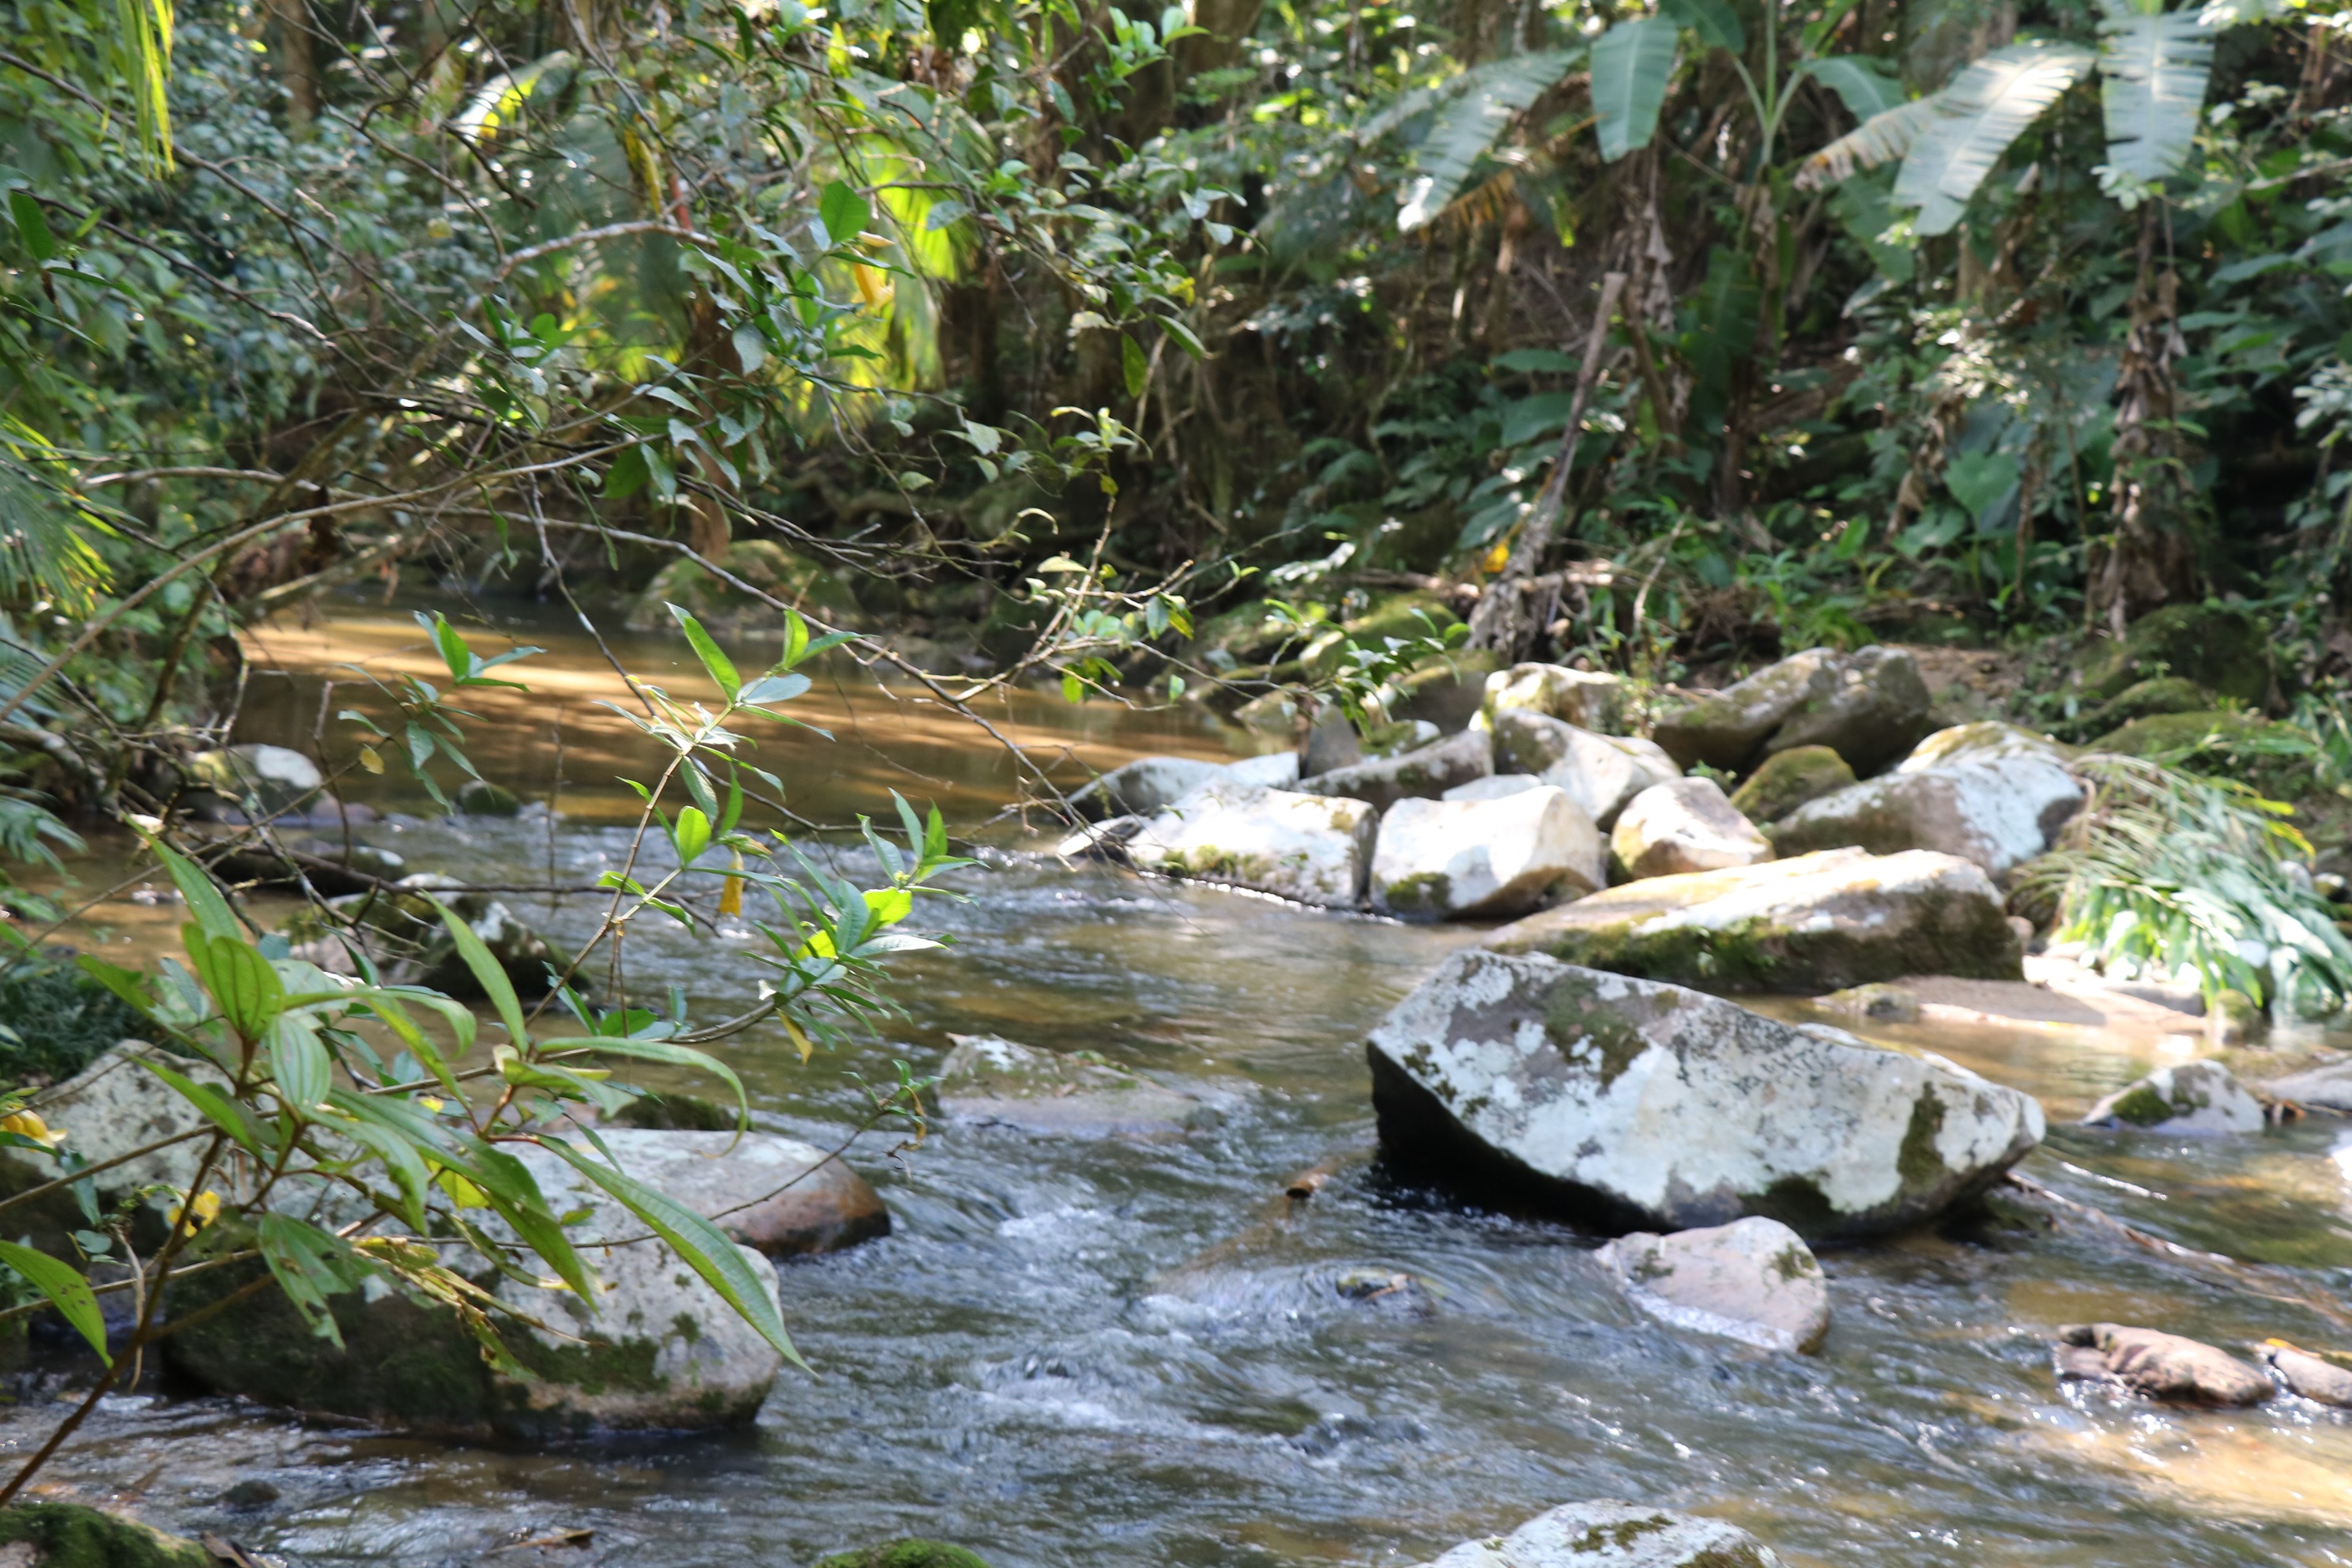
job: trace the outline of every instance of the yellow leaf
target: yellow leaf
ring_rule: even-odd
[[[359,760],[362,767],[371,774],[382,774],[384,770],[383,761],[380,753],[371,746],[362,745],[359,752]]]
[[[911,891],[902,889],[867,890],[864,894],[864,900],[873,914],[877,927],[886,927],[902,921],[911,913],[913,905]]]
[[[459,1209],[488,1207],[488,1200],[470,1180],[457,1171],[444,1168],[436,1178],[437,1183]]]
[[[730,876],[723,879],[719,910],[720,917],[740,916],[742,910],[744,881],[740,877]],[[731,869],[738,871],[742,870],[742,860],[740,852],[732,856]]]
[[[812,1040],[796,1021],[786,1016],[782,1017],[783,1026],[798,1049],[802,1062],[804,1066],[812,1058],[814,1047]]]
[[[66,1140],[67,1134],[64,1129],[50,1130],[38,1115],[29,1110],[21,1110],[0,1120],[0,1130],[19,1134],[53,1149]]]

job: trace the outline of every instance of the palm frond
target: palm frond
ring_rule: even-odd
[[[1573,67],[1582,51],[1543,50],[1496,60],[1465,72],[1413,153],[1418,175],[1410,185],[1397,219],[1400,232],[1410,232],[1427,224],[1453,201],[1478,161],[1514,120]]]
[[[2112,10],[2100,23],[2103,100],[2109,163],[2120,172],[2142,181],[2158,182],[2179,169],[2188,154],[2201,114],[2214,52],[2213,34],[2199,12],[2186,11],[2152,15]]]
[[[2064,44],[2037,40],[2017,43],[1976,59],[1953,82],[1925,101],[1936,105],[1934,118],[1921,127],[1895,184],[1895,202],[1920,209],[1914,228],[1924,237],[1949,232],[1987,175],[2021,133],[2091,67],[2095,57],[2088,50]]]

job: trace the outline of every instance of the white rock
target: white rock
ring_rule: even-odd
[[[1245,786],[1219,781],[1199,789],[1153,817],[1126,846],[1138,868],[1236,885],[1311,904],[1351,908],[1360,901],[1378,819],[1374,808],[1362,801]]]
[[[1243,786],[1286,790],[1297,784],[1301,776],[1299,754],[1293,750],[1266,753],[1224,765],[1218,776],[1221,780]]]
[[[1497,761],[1562,789],[1605,831],[1625,805],[1641,791],[1680,776],[1680,769],[1653,742],[1641,739],[1601,735],[1538,713],[1507,710],[1496,717],[1494,734]]]
[[[2266,1123],[2263,1107],[2220,1062],[2202,1060],[2161,1067],[2135,1083],[2099,1101],[2083,1119],[2083,1125],[2183,1134],[2236,1134],[2260,1132]]]
[[[1494,716],[1508,709],[1530,711],[1567,721],[1580,728],[1605,734],[1622,733],[1626,726],[1627,694],[1622,676],[1587,672],[1550,664],[1526,663],[1489,674],[1486,679],[1483,709],[1491,724]]]
[[[1498,799],[1527,791],[1548,787],[1541,779],[1532,774],[1519,773],[1502,773],[1478,778],[1444,791],[1439,798],[1445,801],[1483,801]]]
[[[323,774],[310,758],[288,748],[266,744],[247,743],[196,753],[189,759],[190,773],[197,782],[227,800],[257,805],[263,811],[276,813],[297,808],[324,787]]]
[[[1812,1237],[1882,1233],[1916,1224],[1984,1188],[2039,1142],[2044,1123],[2037,1102],[1938,1058],[1881,1048],[1833,1028],[1790,1026],[1700,993],[1527,956],[1473,950],[1454,953],[1375,1029],[1368,1045],[1382,1142],[1401,1160],[1457,1182],[1500,1186],[1510,1200],[1545,1205],[1603,1228],[1684,1229],[1762,1214]]]
[[[60,1148],[96,1166],[148,1144],[211,1126],[189,1101],[140,1063],[145,1058],[213,1089],[226,1089],[228,1080],[208,1063],[175,1057],[144,1042],[126,1039],[96,1058],[80,1073],[34,1096],[28,1103],[52,1132],[66,1135]],[[98,1193],[109,1203],[152,1185],[184,1189],[195,1178],[206,1140],[195,1138],[124,1163],[90,1178]],[[10,1150],[0,1160],[12,1168],[4,1185],[11,1188],[49,1181],[63,1173],[56,1161],[24,1150]]]
[[[1364,760],[1308,777],[1297,785],[1300,793],[1361,799],[1380,810],[1406,798],[1436,798],[1448,789],[1488,776],[1493,769],[1492,739],[1483,731],[1466,731],[1400,754]]]
[[[1507,1537],[1484,1538],[1456,1546],[1423,1568],[1779,1568],[1781,1560],[1746,1531],[1720,1521],[1619,1502],[1599,1501],[1564,1505],[1530,1521]]]
[[[1124,863],[1129,859],[1126,846],[1144,826],[1149,819],[1138,815],[1124,815],[1092,823],[1084,823],[1057,841],[1052,853],[1064,859],[1087,859]]]
[[[1639,1231],[1610,1242],[1597,1255],[1636,1307],[1678,1328],[1735,1339],[1769,1351],[1809,1353],[1818,1348],[1829,1327],[1829,1293],[1818,1262],[1801,1237],[1777,1220],[1757,1216],[1721,1226],[1661,1235]]]
[[[1812,648],[1790,656],[1720,691],[1704,694],[1685,707],[1664,715],[1654,727],[1654,738],[1681,764],[1706,763],[1718,768],[1745,769],[1778,729],[1808,700],[1825,698],[1834,691],[1842,658],[1831,649]]]
[[[1296,784],[1299,776],[1297,754],[1293,752],[1276,752],[1228,763],[1196,758],[1158,755],[1137,758],[1071,792],[1067,800],[1084,816],[1097,818],[1125,815],[1149,816],[1166,809],[1186,795],[1219,780],[1255,787],[1284,789]]]
[[[1370,879],[1373,907],[1385,912],[1420,919],[1517,915],[1538,907],[1558,892],[1572,897],[1606,885],[1605,859],[1598,829],[1562,791],[1547,786],[1486,801],[1400,800],[1387,811],[1380,825]]]
[[[2007,726],[1989,722],[1958,727],[1929,736],[1893,773],[1821,796],[1783,818],[1775,827],[1774,841],[1784,854],[1849,846],[1886,853],[1925,848],[1971,859],[1997,879],[2047,850],[2084,803],[2084,788],[2068,771],[2055,743]]]
[[[778,1134],[606,1126],[598,1134],[627,1173],[713,1222],[732,1239],[770,1257],[793,1257],[835,1251],[888,1233],[890,1214],[870,1184],[845,1163],[810,1144]]]
[[[1494,933],[1487,944],[1502,952],[1541,952],[1567,962],[1712,988],[1822,992],[1926,973],[2007,980],[2020,979],[2021,955],[1998,892],[1979,867],[1955,857],[1917,850],[1882,858],[1846,848],[1730,869],[1657,878],[1631,883],[1527,917]]]
[[[1626,805],[1612,830],[1612,846],[1633,877],[1640,879],[1755,865],[1773,858],[1773,847],[1729,802],[1718,784],[1705,776],[1677,779],[1645,789]]]

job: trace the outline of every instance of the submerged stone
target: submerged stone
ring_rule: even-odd
[[[2108,1129],[2132,1129],[2177,1134],[2239,1134],[2261,1131],[2266,1122],[2262,1106],[2220,1062],[2199,1061],[2161,1067],[2124,1089],[2102,1099],[2082,1120],[2082,1125]]]
[[[1544,957],[1471,951],[1455,953],[1391,1013],[1367,1043],[1381,1140],[1393,1157],[1433,1176],[1609,1230],[1689,1228],[1763,1215],[1811,1237],[1876,1234],[1916,1224],[1984,1189],[2038,1142],[2044,1126],[2038,1103],[1939,1058],[1873,1047],[1833,1028],[1791,1026],[1704,994],[1560,963]]]
[[[952,1121],[1034,1133],[1095,1137],[1117,1135],[1170,1136],[1218,1124],[1221,1114],[1202,1100],[1096,1058],[1034,1048],[996,1036],[958,1036],[940,1071],[940,1110]]]
[[[2273,1394],[2273,1384],[2256,1369],[2215,1347],[2188,1338],[2147,1329],[2103,1322],[2063,1327],[2056,1353],[2062,1377],[2112,1382],[2149,1398],[2221,1406],[2242,1406],[2263,1402]]]
[[[1662,1235],[1639,1231],[1609,1242],[1597,1256],[1635,1306],[1676,1328],[1729,1338],[1771,1351],[1809,1353],[1818,1349],[1829,1328],[1829,1300],[1823,1275],[1811,1251],[1793,1230],[1774,1219],[1752,1216],[1726,1225]]]
[[[1525,918],[1495,932],[1487,945],[1504,952],[1538,952],[1590,967],[1718,989],[1825,992],[1927,972],[1997,979],[2020,979],[2022,952],[1996,891],[1979,867],[1953,857],[1920,851],[1882,857],[1845,848],[1730,869],[1654,878],[1610,889]]]
[[[1458,1545],[1423,1568],[1777,1568],[1781,1560],[1748,1532],[1723,1521],[1622,1502],[1599,1501],[1567,1504],[1531,1520],[1506,1537],[1488,1537]]]

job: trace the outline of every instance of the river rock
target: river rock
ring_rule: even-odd
[[[1622,1502],[1598,1501],[1564,1505],[1531,1520],[1507,1537],[1488,1537],[1459,1544],[1423,1568],[1778,1568],[1781,1560],[1748,1532],[1723,1521]]]
[[[1837,752],[1825,746],[1804,746],[1770,755],[1741,783],[1730,798],[1732,805],[1752,822],[1768,823],[1779,820],[1805,804],[1857,783],[1853,771]]]
[[[2100,1100],[2082,1120],[2082,1125],[2109,1129],[2126,1128],[2175,1134],[2228,1134],[2259,1132],[2266,1123],[2262,1105],[2217,1061],[2197,1061],[2161,1067],[2132,1085]]]
[[[1377,811],[1364,801],[1235,784],[1219,781],[1195,791],[1151,819],[1128,844],[1129,856],[1139,868],[1240,886],[1309,904],[1345,908],[1360,903],[1377,824]]]
[[[1142,816],[1128,815],[1081,824],[1056,842],[1052,854],[1067,860],[1097,860],[1123,865],[1129,861],[1127,846],[1147,825],[1148,819]]]
[[[2276,1370],[2291,1393],[2315,1402],[2339,1407],[2352,1407],[2352,1371],[2280,1341],[2268,1341],[2259,1352],[2263,1363]]]
[[[1185,795],[1216,780],[1270,788],[1287,788],[1297,781],[1298,765],[1296,752],[1283,752],[1228,763],[1190,757],[1151,756],[1139,758],[1098,776],[1068,795],[1067,803],[1086,819],[1098,819],[1125,815],[1150,816],[1166,809]]]
[[[1606,885],[1606,868],[1601,837],[1590,819],[1563,792],[1549,786],[1485,801],[1401,800],[1381,819],[1370,878],[1373,908],[1412,920],[1523,915],[1559,892],[1572,897]]]
[[[2352,1060],[2315,1068],[2259,1083],[2257,1087],[2265,1098],[2284,1102],[2352,1114]]]
[[[1624,679],[1615,675],[1581,671],[1551,664],[1524,663],[1486,676],[1483,709],[1490,726],[1496,716],[1506,710],[1530,711],[1562,721],[1585,730],[1608,736],[1625,733],[1630,704]]]
[[[1706,694],[1660,717],[1653,728],[1653,739],[1683,768],[1701,763],[1733,772],[1746,772],[1780,725],[1816,692],[1825,696],[1832,689],[1839,656],[1827,648],[1801,651],[1717,692]]]
[[[1097,1059],[1038,1049],[994,1036],[958,1036],[941,1068],[938,1094],[940,1111],[953,1121],[1039,1134],[1097,1137],[1118,1135],[1170,1136],[1214,1125],[1222,1119],[1216,1110],[1197,1098]]]
[[[1667,1235],[1639,1231],[1606,1244],[1598,1254],[1634,1305],[1677,1328],[1725,1337],[1778,1352],[1811,1352],[1818,1349],[1829,1328],[1829,1296],[1818,1262],[1801,1237],[1780,1222],[1761,1216]]]
[[[485,994],[450,937],[436,904],[445,903],[474,930],[519,994],[529,998],[547,994],[552,978],[568,971],[572,959],[501,902],[484,893],[459,891],[453,879],[438,873],[420,873],[403,879],[394,888],[352,894],[329,900],[324,914],[313,910],[299,910],[283,930],[296,956],[331,974],[351,974],[358,972],[348,947],[357,943],[375,961],[391,984],[425,985],[463,1000],[480,1000]]]
[[[818,1560],[813,1568],[990,1568],[983,1559],[961,1547],[921,1539],[907,1538],[868,1547],[831,1554]]]
[[[78,1504],[51,1500],[18,1501],[0,1510],[0,1568],[219,1568],[231,1561],[193,1540],[169,1535],[128,1517]]]
[[[1773,847],[1728,801],[1719,785],[1706,777],[1689,777],[1653,785],[1627,803],[1612,831],[1612,847],[1630,875],[1636,879],[1749,866],[1772,859]]]
[[[1612,889],[1525,918],[1493,933],[1486,945],[1506,953],[1542,952],[1564,961],[1646,977],[1718,988],[1819,993],[1927,972],[1995,979],[2021,978],[2021,951],[1995,889],[1979,867],[1954,857],[1921,851],[1882,857],[1845,848],[1725,870],[1655,878]]]
[[[1530,790],[1550,787],[1536,775],[1525,773],[1502,773],[1485,776],[1444,791],[1439,799],[1450,802],[1496,800]]]
[[[1842,757],[1858,775],[1869,776],[1901,760],[1932,728],[1929,694],[1912,654],[1897,648],[1873,646],[1831,662],[1826,682],[1816,680],[1764,743],[1767,755],[1805,747],[1826,746]]]
[[[1930,849],[1971,859],[1997,879],[2046,850],[2083,805],[2084,790],[2068,771],[2063,753],[2053,743],[2005,725],[1985,721],[1939,732],[1921,743],[1894,772],[1818,798],[1779,822],[1772,841],[1785,854],[1853,846],[1885,854],[1908,849]]]
[[[213,860],[213,868],[224,882],[287,889],[308,888],[329,899],[362,892],[382,883],[398,882],[408,873],[403,856],[362,843],[315,837],[283,839],[286,855],[259,845],[232,850]]]
[[[846,1163],[805,1142],[772,1133],[643,1129],[607,1125],[599,1133],[623,1170],[713,1222],[733,1240],[774,1258],[838,1251],[890,1232],[890,1213],[868,1183]]]
[[[2247,705],[2259,705],[2270,697],[2273,680],[2271,626],[2243,606],[2184,604],[2161,607],[2132,623],[2121,638],[2090,643],[2077,658],[2083,689],[2098,698],[2114,699],[2137,682],[2167,676],[2184,679]]]
[[[369,1420],[436,1436],[543,1441],[620,1431],[707,1429],[751,1421],[782,1366],[782,1356],[643,1224],[550,1152],[509,1145],[537,1181],[551,1213],[581,1215],[570,1230],[598,1282],[593,1312],[583,1299],[485,1269],[478,1282],[515,1310],[547,1324],[551,1331],[509,1324],[501,1331],[509,1352],[537,1375],[520,1379],[488,1366],[472,1337],[448,1310],[383,1289],[353,1290],[329,1299],[344,1346],[314,1336],[280,1292],[273,1289],[179,1331],[166,1342],[173,1366],[202,1385],[316,1415]],[[250,1274],[231,1268],[178,1282],[171,1307],[185,1317],[242,1284]],[[759,1252],[740,1248],[772,1303],[778,1300],[774,1270]],[[756,1197],[771,1172],[727,1191]],[[495,1240],[508,1237],[500,1221],[477,1218]],[[710,1135],[646,1132],[641,1139],[703,1138]],[[619,1246],[591,1246],[599,1237],[621,1239]]]
[[[1612,826],[1623,805],[1641,791],[1679,777],[1680,771],[1654,742],[1638,739],[1601,735],[1536,712],[1506,710],[1496,716],[1494,734],[1496,757],[1517,771],[1535,774],[1545,783],[1561,788],[1604,830]]]
[[[2113,1382],[2150,1398],[2222,1406],[2242,1406],[2269,1399],[2274,1387],[2259,1371],[2215,1347],[2190,1339],[2152,1330],[2103,1322],[2091,1324],[2062,1327],[2057,1354],[2062,1377]]]
[[[1570,966],[1538,955],[1471,950],[1453,954],[1374,1030],[1368,1046],[1382,1143],[1404,1163],[1607,1229],[1685,1229],[1760,1214],[1813,1238],[1886,1232],[1916,1224],[1982,1190],[2038,1143],[2044,1123],[2037,1102],[1937,1058],[1876,1047],[1836,1029],[1789,1026],[1700,992]]]
[[[309,757],[288,748],[265,744],[241,744],[194,753],[187,761],[188,774],[196,784],[248,813],[268,816],[296,810],[324,789],[324,776]]]
[[[126,1039],[92,1060],[81,1072],[32,1097],[27,1106],[61,1142],[60,1148],[96,1166],[156,1142],[202,1131],[211,1124],[192,1104],[141,1063],[149,1059],[214,1089],[226,1089],[227,1079],[208,1063],[173,1056],[147,1042]],[[103,1207],[112,1206],[153,1186],[184,1190],[196,1176],[206,1140],[193,1138],[98,1173],[89,1179]],[[65,1249],[65,1233],[89,1224],[68,1192],[61,1190],[9,1211],[10,1238],[32,1233],[36,1244]],[[0,1150],[0,1195],[15,1195],[64,1174],[58,1160],[24,1149]],[[164,1221],[154,1220],[155,1241],[166,1235]]]
[[[1352,798],[1367,802],[1379,812],[1405,798],[1435,799],[1447,790],[1493,773],[1493,749],[1490,737],[1484,732],[1466,731],[1398,755],[1370,759],[1306,778],[1296,786],[1300,794]]]

